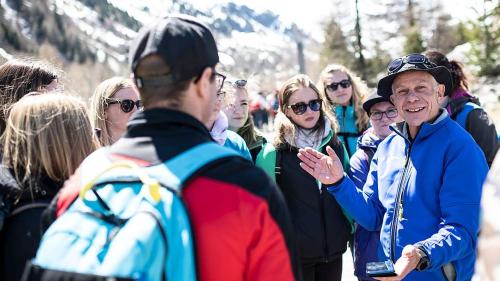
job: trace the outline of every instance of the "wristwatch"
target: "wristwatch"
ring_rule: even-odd
[[[416,266],[416,270],[418,271],[422,271],[426,269],[429,265],[430,261],[428,255],[423,248],[423,247],[418,246],[420,247],[417,247],[417,253],[420,257],[418,264]]]

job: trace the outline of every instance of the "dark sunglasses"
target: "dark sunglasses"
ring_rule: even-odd
[[[121,104],[120,105],[121,110],[125,113],[127,113],[131,112],[134,108],[134,105],[137,109],[138,110],[142,110],[142,107],[141,100],[137,100],[135,101],[128,99],[121,100],[117,99],[107,99],[107,102],[106,100],[107,105],[117,104]]]
[[[398,113],[397,109],[393,108],[383,112],[377,111],[371,112],[370,115],[371,119],[376,120],[376,121],[381,120],[384,114],[385,114],[388,119],[395,118],[398,114]]]
[[[291,108],[293,112],[297,115],[301,115],[305,113],[306,112],[308,107],[313,111],[318,112],[321,108],[322,100],[320,99],[316,99],[314,100],[310,100],[307,104],[304,102],[299,102],[295,104],[291,105],[288,105],[287,108]]]
[[[332,91],[336,91],[340,85],[343,89],[350,87],[352,85],[350,80],[346,79],[338,82],[332,82],[332,83],[325,86],[326,88]]]
[[[246,86],[247,84],[247,80],[239,79],[241,80],[237,80],[234,82],[232,83],[237,87],[242,88]]]
[[[389,64],[387,68],[388,74],[389,75],[393,74],[399,71],[403,66],[407,64],[411,64],[416,66],[422,68],[422,66],[426,68],[432,68],[437,66],[429,60],[425,55],[419,54],[411,54],[404,57],[402,57],[395,59],[390,63]]]

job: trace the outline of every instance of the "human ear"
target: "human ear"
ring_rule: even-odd
[[[443,97],[445,92],[445,85],[443,84],[439,84],[438,83],[437,88],[438,97]]]
[[[198,80],[195,84],[197,93],[200,97],[204,97],[210,95],[210,89],[212,82],[210,81],[213,72],[212,68],[208,67],[206,67],[203,71]]]

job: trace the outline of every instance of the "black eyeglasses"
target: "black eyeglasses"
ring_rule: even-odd
[[[322,100],[320,99],[316,99],[314,100],[310,100],[307,104],[304,102],[299,102],[292,105],[288,105],[287,108],[291,108],[293,112],[297,115],[301,115],[305,113],[306,112],[308,107],[313,111],[318,112],[321,108]]]
[[[390,63],[389,64],[387,68],[388,74],[389,75],[393,74],[399,71],[403,66],[407,64],[411,64],[423,69],[436,67],[436,65],[429,60],[425,55],[419,54],[409,54],[409,55],[395,59]]]
[[[330,90],[332,91],[336,91],[340,85],[344,89],[349,87],[352,85],[350,80],[346,79],[345,79],[338,82],[333,82],[325,86],[325,88]]]
[[[217,72],[214,69],[213,75],[215,78],[216,85],[217,89],[217,93],[218,92],[222,89],[222,87],[226,78],[226,76]]]
[[[393,108],[392,108],[382,112],[380,111],[375,111],[370,113],[370,115],[371,119],[376,120],[376,121],[381,120],[384,114],[385,114],[387,118],[391,119],[397,117],[398,113],[397,109]]]
[[[121,110],[125,113],[127,113],[131,112],[134,108],[134,105],[137,109],[138,110],[142,110],[142,107],[141,100],[138,100],[134,101],[130,99],[118,100],[120,99],[107,99],[106,102],[107,105],[117,104],[121,104],[120,105]]]
[[[217,101],[222,101],[224,98],[226,93],[224,91],[220,91],[218,92],[217,93]]]

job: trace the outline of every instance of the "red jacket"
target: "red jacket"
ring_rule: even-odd
[[[264,172],[245,159],[235,157],[217,162],[202,170],[189,181],[183,191],[183,197],[191,219],[194,236],[197,261],[198,278],[203,281],[238,280],[300,280],[300,271],[295,249],[295,243],[292,237],[292,228],[288,212],[281,193]],[[137,113],[129,123],[126,135],[111,147],[111,152],[115,155],[139,159],[145,164],[163,162],[195,145],[212,140],[204,125],[189,115],[177,111],[162,109],[155,109]],[[80,188],[80,180],[78,171],[67,182],[52,207],[52,215],[63,213],[76,197]]]

